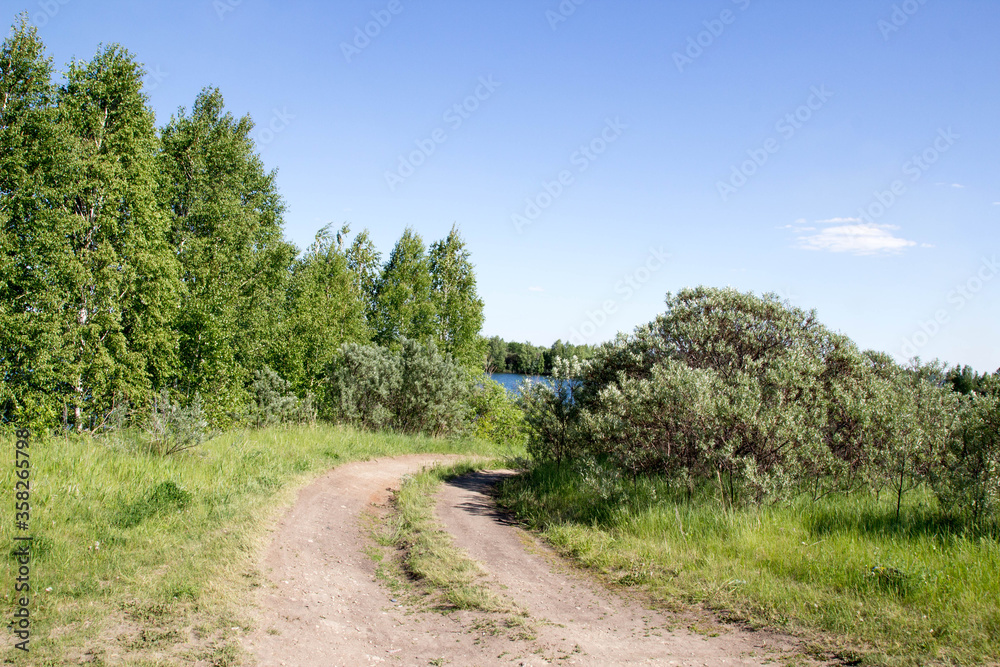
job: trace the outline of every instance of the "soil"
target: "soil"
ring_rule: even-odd
[[[374,543],[365,525],[364,515],[384,508],[401,478],[437,463],[460,458],[441,455],[413,455],[341,465],[305,488],[277,527],[261,564],[271,583],[261,594],[257,629],[245,637],[244,646],[261,665],[317,666],[408,665],[628,665],[639,664],[728,666],[773,664],[784,661],[805,662],[794,639],[770,633],[747,631],[699,618],[644,608],[637,597],[610,590],[568,563],[496,511],[487,491],[506,471],[479,472],[444,483],[436,507],[438,518],[460,548],[481,564],[492,587],[529,613],[526,627],[507,628],[498,615],[471,611],[444,612],[405,603],[403,596],[379,580],[371,553]]]

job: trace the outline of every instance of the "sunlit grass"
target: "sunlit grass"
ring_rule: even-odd
[[[85,658],[100,664],[141,664],[143,660],[206,659],[225,662],[235,649],[234,637],[247,630],[250,592],[263,581],[256,558],[280,509],[292,503],[295,489],[329,468],[348,461],[417,452],[507,455],[495,446],[479,440],[451,440],[367,433],[334,426],[228,432],[182,454],[163,457],[146,454],[136,438],[122,436],[116,439],[58,438],[31,444],[31,534],[34,538],[31,611],[33,625],[30,657],[6,645],[3,658],[22,664],[63,664]],[[5,556],[14,549],[13,500],[13,463],[0,469],[0,485],[7,490],[0,530]],[[9,619],[14,609],[14,560],[8,556],[0,560],[4,616]],[[5,438],[2,451],[13,452],[13,441]]]
[[[478,469],[483,466],[470,461],[456,464],[437,466],[405,479],[393,502],[395,511],[386,521],[383,534],[391,535],[391,543],[402,553],[402,565],[410,576],[423,583],[427,592],[433,597],[440,598],[440,607],[522,615],[521,610],[485,582],[483,569],[462,550],[456,548],[450,535],[443,530],[434,514],[437,492],[442,482]]]
[[[798,502],[786,507],[758,507],[727,512],[707,492],[690,503],[661,481],[608,479],[588,482],[565,467],[561,472],[547,466],[508,482],[502,486],[501,501],[563,551],[622,585],[640,587],[669,604],[702,604],[749,623],[803,633],[818,644],[871,664],[923,665],[931,662],[977,664],[1000,659],[1000,550],[995,531],[973,532],[938,518],[932,495],[916,493],[906,502],[900,521],[895,520],[895,504],[866,494]]]

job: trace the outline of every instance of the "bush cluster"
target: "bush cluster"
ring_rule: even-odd
[[[307,393],[305,398],[300,399],[294,393],[290,383],[269,367],[265,367],[254,374],[254,381],[252,386],[253,402],[251,409],[251,419],[255,426],[260,427],[285,423],[305,423],[315,421],[315,412],[312,394]]]
[[[448,355],[441,354],[433,342],[423,345],[414,340],[404,338],[398,346],[392,348],[373,345],[345,344],[330,366],[323,411],[326,417],[368,429],[392,429],[400,432],[442,435],[461,431],[467,423],[470,382],[466,371]]]
[[[934,486],[943,512],[977,521],[996,516],[1000,486],[999,401],[989,382],[965,396],[956,391],[938,365],[901,367],[885,354],[859,350],[851,340],[819,324],[814,313],[794,308],[773,295],[756,296],[732,290],[701,287],[666,296],[667,310],[654,321],[603,346],[591,361],[559,361],[552,385],[535,385],[521,397],[530,433],[529,452],[538,460],[560,461],[590,457],[607,458],[629,475],[659,474],[690,490],[711,483],[726,506],[781,501],[806,493],[813,498],[860,490],[892,494],[898,508],[905,493],[925,483]]]

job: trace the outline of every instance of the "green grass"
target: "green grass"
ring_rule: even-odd
[[[995,534],[973,534],[938,518],[931,494],[912,493],[897,522],[894,503],[866,495],[799,502],[787,507],[748,508],[728,513],[707,493],[689,504],[662,481],[646,479],[634,483],[609,476],[590,480],[564,467],[562,471],[544,466],[501,485],[500,502],[545,536],[556,548],[620,585],[640,588],[669,606],[703,605],[728,617],[755,625],[782,629],[806,636],[819,651],[836,650],[842,657],[880,665],[981,664],[1000,660],[1000,547]]]
[[[5,645],[3,659],[16,664],[53,665],[89,660],[92,664],[143,665],[205,660],[210,664],[239,664],[240,658],[235,638],[249,629],[247,609],[253,589],[264,582],[256,561],[279,510],[290,505],[297,489],[329,468],[348,461],[417,452],[504,455],[496,446],[479,440],[447,440],[361,432],[337,427],[313,427],[228,432],[186,453],[164,457],[146,454],[134,439],[100,440],[84,437],[34,441],[31,447],[31,531],[35,541],[32,562],[32,636],[30,656]],[[0,576],[3,613],[9,621],[14,609],[14,547],[13,440],[1,439],[9,463],[0,470],[0,484],[7,498],[0,521]]]
[[[434,515],[437,491],[442,482],[483,468],[483,465],[468,461],[445,466],[437,466],[405,479],[393,502],[395,511],[384,521],[376,536],[381,544],[394,546],[401,554],[401,565],[409,576],[422,583],[429,594],[439,600],[435,605],[442,610],[461,609],[524,616],[523,612],[512,602],[486,584],[483,569],[463,551],[454,547],[451,536],[442,529]]]

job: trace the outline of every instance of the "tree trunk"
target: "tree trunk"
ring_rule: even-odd
[[[901,505],[901,500],[903,489],[905,466],[905,458],[903,464],[900,468],[897,492],[896,520],[899,522]]]

